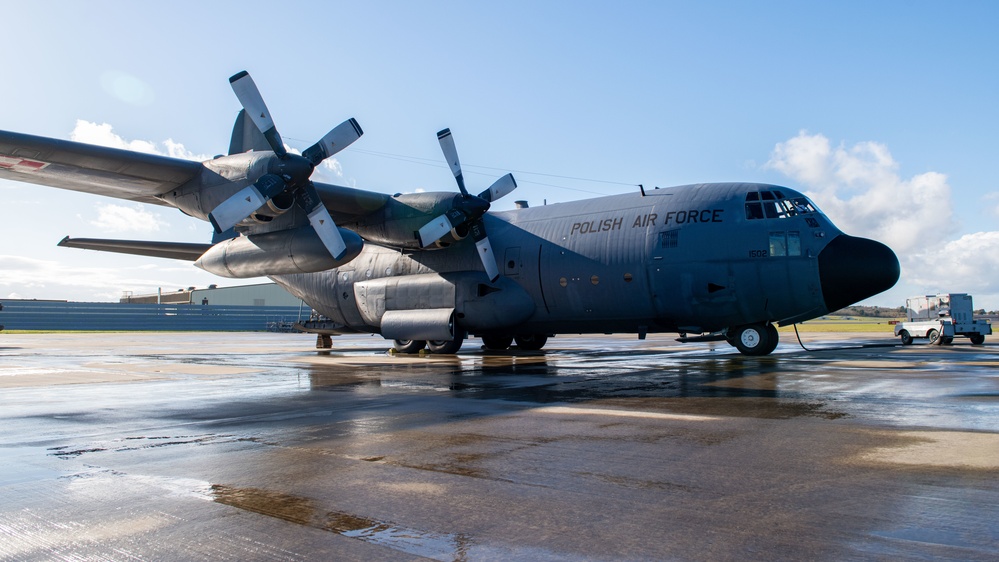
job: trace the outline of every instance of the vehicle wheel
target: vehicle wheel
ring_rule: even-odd
[[[752,356],[761,356],[770,353],[773,349],[771,346],[771,339],[768,328],[762,325],[755,324],[738,328],[734,332],[731,342],[742,354]]]
[[[511,336],[482,336],[482,340],[484,347],[488,350],[505,350],[509,348],[513,342],[514,338]]]
[[[953,343],[953,337],[941,337],[940,340],[940,345],[952,345]]]
[[[984,334],[975,333],[970,335],[969,337],[973,345],[982,345],[985,340]]]
[[[910,333],[906,330],[902,330],[899,335],[900,336],[902,345],[910,345],[913,343],[913,339]]]
[[[519,348],[524,350],[535,351],[543,348],[547,341],[547,336],[540,334],[531,334],[529,335],[515,336],[515,340]]]
[[[427,347],[432,353],[439,354],[456,354],[461,347],[467,335],[467,331],[455,329],[454,340],[432,340],[427,342]]]
[[[427,347],[433,354],[456,354],[462,346],[464,338],[460,339],[457,338],[453,340],[432,340],[427,342]]]
[[[927,332],[927,337],[931,345],[938,345],[940,342],[940,336],[938,330],[932,329]]]
[[[772,324],[767,324],[767,334],[770,339],[769,349],[762,355],[768,355],[773,352],[776,348],[779,342],[779,334],[777,328]]]
[[[394,340],[394,348],[398,353],[413,354],[417,353],[426,346],[426,342],[422,340]]]

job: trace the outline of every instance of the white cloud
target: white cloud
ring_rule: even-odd
[[[87,302],[100,301],[117,301],[123,291],[132,291],[136,294],[154,294],[160,287],[166,292],[193,285],[201,287],[220,282],[219,278],[195,268],[189,263],[172,260],[157,260],[152,271],[148,262],[128,266],[129,261],[144,259],[131,256],[118,256],[93,251],[90,256],[98,256],[89,261],[95,265],[71,265],[63,261],[46,260],[9,255],[0,255],[0,263],[5,264],[0,270],[0,291],[9,294],[8,298],[53,298]],[[262,280],[239,280],[248,283]],[[222,279],[223,283],[233,281]],[[75,252],[82,250],[65,250]]]
[[[973,294],[977,303],[986,301],[995,302],[999,294],[999,231],[967,234],[959,238],[931,248],[915,256],[915,260],[926,265],[922,267],[914,267],[910,277],[912,282],[929,289],[929,294],[937,292],[965,292]]]
[[[201,161],[209,160],[212,156],[196,154],[186,149],[183,144],[177,143],[171,139],[162,142],[162,147],[153,141],[141,140],[127,140],[114,132],[112,126],[107,123],[98,124],[83,120],[77,120],[76,125],[70,135],[71,140],[91,144],[140,152],[190,160]]]
[[[957,227],[951,205],[951,189],[944,174],[929,172],[906,179],[899,176],[897,164],[885,145],[874,142],[861,142],[849,148],[841,146],[833,148],[827,138],[820,134],[810,135],[803,131],[795,137],[777,145],[765,167],[779,171],[803,185],[806,192],[827,215],[848,234],[866,236],[885,242],[897,252],[909,252],[926,246],[954,233]]]
[[[127,232],[148,233],[159,231],[161,226],[167,226],[166,222],[161,219],[159,215],[145,209],[142,205],[137,203],[130,206],[107,203],[96,204],[98,219],[89,222],[104,232],[115,233]]]
[[[974,294],[976,305],[994,308],[999,298],[999,232],[981,232],[966,234],[957,239],[958,221],[953,212],[953,195],[945,174],[928,172],[905,178],[899,174],[899,166],[885,144],[870,141],[834,148],[825,136],[802,131],[797,136],[776,145],[765,167],[783,173],[803,186],[803,190],[845,233],[876,239],[889,245],[898,255],[902,268],[901,285],[913,294],[931,294],[939,292],[968,292]],[[985,201],[999,200],[999,192],[986,196]],[[999,216],[998,205],[993,211]]]

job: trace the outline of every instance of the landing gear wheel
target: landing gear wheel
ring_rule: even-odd
[[[985,338],[984,334],[975,333],[969,336],[970,340],[973,345],[980,345],[984,344]]]
[[[902,330],[899,335],[900,336],[902,345],[910,345],[913,343],[913,339],[910,333],[906,330]]]
[[[737,328],[730,336],[729,342],[736,347],[742,354],[752,356],[762,356],[770,353],[776,346],[770,334],[770,328],[759,324],[755,324]]]
[[[512,344],[514,339],[512,336],[482,336],[482,342],[484,347],[488,350],[496,350],[496,351],[508,349]]]
[[[770,339],[769,349],[762,355],[768,355],[773,352],[776,348],[779,342],[780,337],[777,328],[772,324],[767,324],[767,333]]]
[[[466,336],[465,331],[460,331],[460,333],[456,333],[453,340],[432,340],[427,342],[427,346],[430,351],[435,354],[456,354],[462,345]]]
[[[393,348],[399,353],[412,354],[416,354],[426,346],[426,342],[422,340],[394,340]]]
[[[932,329],[927,332],[927,336],[930,345],[940,345],[940,336],[938,330]]]
[[[529,334],[531,335],[516,336],[514,338],[519,348],[525,350],[534,351],[542,349],[548,340],[547,336],[540,334]]]

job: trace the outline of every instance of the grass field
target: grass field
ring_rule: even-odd
[[[889,334],[893,334],[893,324],[888,323],[901,319],[858,317],[847,317],[830,316],[819,319],[815,319],[797,325],[799,332],[883,332]],[[779,329],[780,332],[788,331],[793,332],[794,328],[790,325]]]

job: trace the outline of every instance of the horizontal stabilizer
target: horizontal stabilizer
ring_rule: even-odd
[[[154,257],[191,261],[195,261],[211,248],[212,244],[150,241],[120,240],[83,238],[72,239],[68,236],[59,242],[57,246]]]

